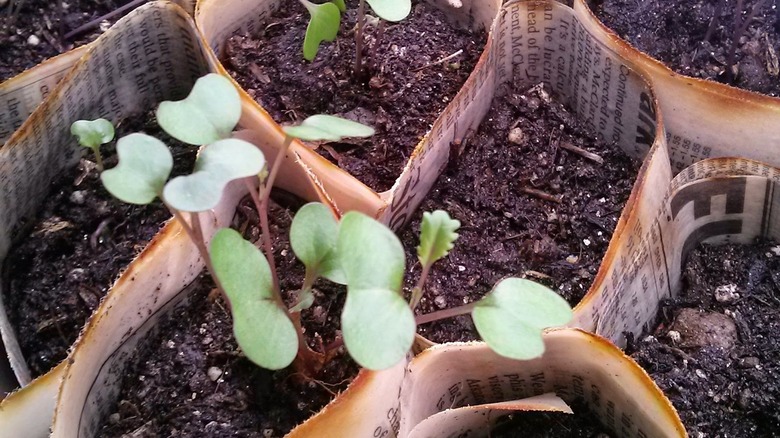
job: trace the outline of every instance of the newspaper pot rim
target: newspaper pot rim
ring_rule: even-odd
[[[296,139],[291,148],[300,156],[303,163],[334,200],[339,211],[357,210],[377,218],[387,210],[402,179],[409,169],[414,157],[421,154],[433,129],[429,129],[415,145],[408,159],[390,189],[380,192],[375,191],[346,171],[326,159],[321,155]],[[282,136],[282,128],[259,103],[254,100],[230,75],[224,67],[217,54],[224,45],[224,35],[210,35],[217,32],[209,30],[215,25],[207,20],[211,7],[225,7],[225,3],[212,0],[198,0],[195,10],[195,19],[212,68],[232,80],[241,93],[245,112],[255,119],[250,128],[271,136]],[[491,13],[489,19],[483,18],[486,35],[486,41],[473,69],[449,104],[440,114],[446,111],[469,84],[475,80],[475,74],[487,60],[487,55],[493,39],[492,26],[501,10],[500,0],[490,0],[486,2],[472,0],[471,9],[481,6],[485,8],[495,8],[495,13]],[[450,4],[441,0],[423,0],[442,10],[444,8],[438,4]],[[434,128],[441,120],[439,115],[433,123]],[[209,38],[217,39],[212,46],[209,42]],[[458,16],[457,9],[451,8],[456,11],[452,15]],[[233,0],[238,3],[244,0]]]

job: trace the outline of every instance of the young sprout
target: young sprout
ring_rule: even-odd
[[[307,0],[299,0],[306,8],[310,15],[310,21],[307,28],[304,40],[304,58],[309,61],[313,61],[318,51],[320,44],[324,41],[332,42],[336,38],[340,24],[341,14],[347,10],[344,0],[335,0],[321,4],[314,4]],[[355,31],[356,53],[354,67],[355,74],[359,74],[362,70],[363,32],[366,21],[366,12],[365,3],[367,2],[379,18],[392,22],[398,22],[407,17],[411,11],[411,0],[359,0],[357,24]]]
[[[104,168],[102,158],[100,151],[100,146],[113,140],[115,133],[113,124],[110,121],[100,118],[92,121],[82,120],[75,121],[71,126],[71,133],[77,137],[80,144],[85,147],[92,149],[95,155],[98,171],[102,172]]]

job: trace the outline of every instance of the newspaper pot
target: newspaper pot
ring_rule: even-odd
[[[735,88],[715,82],[690,77],[676,73],[654,58],[635,49],[603,24],[588,7],[587,0],[574,0],[574,9],[576,14],[593,37],[609,45],[637,70],[645,72],[651,81],[657,96],[660,110],[666,115],[666,126],[670,155],[675,171],[679,171],[692,163],[706,158],[739,156],[764,162],[773,165],[780,165],[780,159],[771,146],[780,144],[780,98],[775,98]]]
[[[293,149],[333,199],[340,210],[358,210],[377,217],[396,228],[402,223],[419,202],[419,197],[409,197],[409,192],[426,193],[441,169],[433,169],[432,173],[420,174],[420,156],[433,149],[444,151],[455,137],[460,136],[483,116],[486,109],[485,105],[471,105],[472,98],[460,90],[443,114],[451,114],[448,120],[442,114],[434,123],[430,133],[417,145],[410,160],[393,187],[387,192],[377,193],[360,182],[299,142],[294,143]],[[204,39],[204,45],[211,49],[209,54],[212,62],[221,73],[228,74],[218,61],[224,55],[226,42],[229,37],[243,29],[251,30],[261,25],[270,14],[279,9],[281,2],[277,0],[242,0],[220,1],[207,0],[199,2],[196,11],[196,21]],[[481,1],[469,0],[454,2],[442,0],[428,0],[455,20],[477,28],[490,29],[500,5],[499,0]],[[253,120],[245,126],[258,132],[262,136],[280,143],[282,136],[279,125],[247,94],[243,92],[245,99],[245,111]],[[474,87],[476,69],[487,61],[484,51],[474,71],[466,82]],[[488,35],[485,50],[492,46],[492,35]],[[458,111],[458,121],[451,116],[456,107]],[[300,53],[300,46],[290,49]],[[453,3],[462,3],[461,7],[453,7]]]

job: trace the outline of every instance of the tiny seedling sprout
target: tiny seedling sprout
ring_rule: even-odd
[[[100,146],[113,140],[115,133],[113,124],[109,121],[102,118],[90,121],[84,120],[79,120],[73,123],[70,129],[72,134],[76,136],[80,144],[85,147],[92,149],[95,155],[98,171],[102,172],[104,168],[102,158],[100,151]]]

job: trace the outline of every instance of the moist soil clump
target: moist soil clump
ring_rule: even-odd
[[[159,331],[140,343],[134,356],[138,362],[125,373],[117,405],[112,407],[98,437],[118,437],[130,436],[190,437],[194,436],[263,438],[282,436],[324,407],[338,392],[343,391],[358,371],[357,365],[342,353],[328,363],[316,380],[300,381],[291,367],[278,371],[265,370],[252,363],[241,353],[233,335],[231,313],[216,290],[210,277],[206,273],[194,283],[186,304],[177,308],[159,323]],[[292,292],[303,284],[304,268],[296,258],[289,244],[289,229],[294,212],[301,205],[298,199],[275,190],[272,198],[285,207],[271,203],[269,218],[271,232],[274,237],[274,252],[282,290]],[[302,321],[309,344],[314,350],[320,350],[339,336],[339,316],[345,297],[346,288],[322,281],[315,284],[315,305],[302,312]],[[240,206],[233,228],[244,229],[246,237],[255,240],[258,236],[257,215],[248,198]],[[287,295],[288,304],[295,298]]]
[[[4,264],[3,281],[4,300],[10,321],[16,329],[22,352],[34,377],[45,373],[64,359],[85,323],[122,270],[137,256],[170,216],[168,209],[158,200],[148,205],[132,205],[117,200],[104,189],[94,162],[82,159],[79,165],[55,180],[36,217],[21,231]],[[179,142],[164,134],[151,111],[118,124],[116,139],[128,133],[142,131],[161,139],[171,147],[175,165],[171,175],[189,174],[194,164],[197,148]],[[116,165],[115,142],[102,146],[106,169]],[[83,148],[89,159],[93,160],[92,152]],[[81,148],[74,137],[72,147]]]
[[[433,265],[426,283],[424,296],[418,308],[422,314],[475,302],[490,291],[496,282],[508,276],[525,277],[551,287],[573,305],[577,304],[590,286],[597,272],[622,209],[630,194],[640,163],[627,156],[618,146],[601,141],[563,105],[557,102],[539,85],[525,91],[503,86],[497,93],[491,109],[476,134],[463,140],[458,147],[453,148],[450,163],[420,207],[421,212],[442,209],[461,222],[460,235],[448,257]],[[469,316],[460,316],[421,326],[420,333],[436,342],[473,340],[478,336]],[[422,271],[416,256],[422,213],[401,232],[407,256],[407,269],[414,274],[407,277],[407,289],[411,290]],[[573,148],[597,155],[600,162],[571,151]]]
[[[363,74],[354,75],[355,41],[353,31],[356,21],[357,1],[349,1],[337,40],[333,43],[323,43],[314,62],[305,61],[302,55],[302,46],[309,15],[299,2],[291,1],[273,15],[259,33],[233,36],[228,42],[224,62],[228,70],[247,92],[267,110],[275,121],[282,124],[296,123],[314,114],[339,115],[374,127],[377,133],[369,139],[350,140],[322,145],[318,151],[376,191],[388,190],[401,173],[414,148],[428,131],[433,122],[459,90],[476,64],[486,40],[486,33],[456,28],[441,11],[422,1],[414,2],[411,15],[399,23],[382,23],[382,30],[369,26],[366,31],[365,68]],[[461,50],[461,54],[446,62],[429,65]]]
[[[12,77],[50,58],[95,40],[103,31],[99,26],[66,40],[62,37],[72,31],[131,2],[133,0],[71,0],[63,3],[62,16],[58,11],[58,1],[44,0],[9,0],[5,6],[0,8],[0,82]],[[123,14],[111,17],[106,24],[112,24],[128,11]],[[17,14],[10,14],[10,8],[23,5]],[[104,24],[102,29],[108,28]]]
[[[690,436],[743,438],[780,436],[780,357],[780,317],[780,246],[773,242],[760,241],[752,245],[702,245],[690,254],[683,270],[682,290],[679,296],[664,303],[659,311],[659,325],[652,335],[629,347],[633,357],[651,376],[675,406]]]
[[[612,437],[581,400],[577,400],[570,405],[575,414],[536,412],[526,412],[508,416],[506,420],[499,422],[490,433],[490,438],[514,438],[520,436],[528,438],[608,438]]]
[[[622,0],[590,0],[591,6],[599,19],[638,49],[662,61],[676,72],[689,76],[716,81],[772,96],[780,96],[780,67],[778,63],[780,52],[780,2],[776,0],[749,0],[736,2],[721,0],[679,0],[675,1],[657,0],[636,1]],[[742,33],[734,29],[740,26],[748,26]],[[727,73],[730,65],[734,66],[731,74]]]

